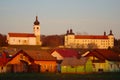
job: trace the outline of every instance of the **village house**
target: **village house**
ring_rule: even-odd
[[[10,58],[10,57],[7,52],[3,51],[1,52],[0,53],[0,73],[3,73],[7,71],[6,63],[7,63]]]
[[[77,51],[73,49],[66,49],[60,48],[62,49],[55,49],[51,54],[52,56],[57,58],[57,60],[62,60],[66,57],[78,57],[78,51]]]
[[[29,55],[34,59],[34,63],[40,65],[40,72],[56,72],[57,71],[57,67],[56,58],[51,55],[49,50],[41,50],[37,51],[33,50],[28,50],[26,51],[28,54]]]
[[[87,57],[83,57],[78,59],[79,58],[73,57],[66,57],[68,58],[64,58],[62,63],[61,64],[61,73],[88,73],[92,72],[92,67],[93,69],[92,65],[92,62],[90,60],[89,61]]]
[[[56,58],[52,57],[47,51],[41,50],[42,51],[27,50],[23,51],[25,50],[21,50],[19,51],[15,54],[13,55],[11,59],[9,59],[5,66],[6,66],[6,71],[4,72],[56,72]]]
[[[120,54],[114,52],[109,50],[103,49],[99,50],[101,49],[97,49],[95,50],[86,52],[86,53],[81,56],[84,57],[88,57],[92,62],[93,68],[93,72],[100,72],[98,71],[107,72],[119,72],[120,70]]]
[[[59,70],[60,67],[60,72],[63,73],[79,73],[88,72],[92,72],[92,63],[89,59],[88,61],[88,58],[84,57],[81,58],[80,56],[81,56],[79,52],[79,50],[71,49],[57,49],[53,51],[51,55],[57,58],[58,63],[59,61],[58,66],[59,67],[58,70]]]
[[[73,57],[78,57],[78,52],[76,50],[72,49],[56,49],[50,54],[54,57],[56,57],[57,61],[57,71],[60,72],[61,72],[61,64],[64,59],[64,58]]]

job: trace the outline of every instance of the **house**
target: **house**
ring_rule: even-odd
[[[33,33],[23,33],[25,32],[21,33],[16,33],[18,32],[14,33],[12,32],[8,33],[7,37],[7,41],[9,45],[41,45],[42,43],[40,37],[40,21],[39,23],[38,18],[36,15],[36,19],[34,23],[33,29]]]
[[[40,72],[56,72],[56,68],[57,70],[56,65],[57,67],[56,58],[52,56],[51,57],[50,51],[44,50],[37,51],[31,50],[27,50],[29,51],[26,51],[29,55],[30,56],[34,59],[34,63],[40,65]]]
[[[43,50],[37,51],[31,50],[27,50],[23,51],[25,50],[21,50],[19,51],[14,55],[13,56],[8,62],[7,64],[8,68],[7,72],[56,72],[56,58],[52,57],[47,51]]]
[[[29,70],[29,66],[34,63],[34,59],[25,52],[26,51],[21,50],[19,51],[15,54],[14,54],[10,60],[8,61],[6,65],[7,65],[7,72],[28,72]]]
[[[69,31],[68,29],[64,39],[64,46],[67,48],[80,48],[87,49],[85,48],[99,49],[108,49],[110,46],[112,48],[114,45],[114,36],[112,32],[112,30],[110,30],[110,32],[107,36],[105,31],[103,35],[76,35],[72,30],[71,28]]]
[[[58,49],[54,50],[51,54],[52,56],[57,58],[57,64],[58,62],[57,67],[58,72],[67,73],[75,73],[88,72],[92,72],[92,65],[91,61],[86,58],[80,58],[79,53],[80,52],[74,49]]]
[[[10,58],[7,52],[3,51],[1,52],[0,53],[0,73],[3,73],[7,71],[6,62],[7,64],[7,62]]]
[[[64,58],[62,63],[61,64],[61,73],[87,73],[92,72],[92,62],[90,60],[89,61],[87,57],[82,57],[79,59],[75,57],[66,57],[68,58]]]
[[[88,58],[92,61],[93,69],[94,72],[102,71],[107,72],[116,72],[120,71],[120,55],[119,54],[114,52],[110,50],[102,49],[95,49],[97,50],[90,51],[82,55],[84,57],[90,57]]]
[[[55,49],[51,54],[52,56],[57,58],[57,60],[62,60],[67,57],[78,57],[78,52],[74,49]]]
[[[61,62],[65,59],[63,58],[72,57],[77,57],[78,56],[78,52],[76,50],[72,49],[64,49],[60,48],[62,49],[58,49],[52,50],[54,51],[50,54],[54,57],[56,57],[57,61],[57,71],[60,72],[61,72]]]

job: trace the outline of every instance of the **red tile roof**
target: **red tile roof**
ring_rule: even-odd
[[[97,36],[93,35],[75,35],[75,39],[108,39],[108,36],[100,35],[95,35]]]
[[[35,35],[34,34],[24,33],[9,33],[7,34],[11,37],[35,37]]]
[[[77,57],[78,56],[78,52],[76,50],[72,49],[56,49],[57,52],[63,57]]]
[[[30,59],[28,60],[34,61],[32,60],[37,61],[41,60],[44,61],[54,61],[52,60],[56,61],[56,58],[55,58],[49,53],[45,50],[36,51],[34,50],[27,50],[23,51],[25,50],[21,50],[19,51],[14,55],[13,56],[9,61],[11,60],[19,54],[21,53],[28,57]]]
[[[43,50],[36,51],[34,50],[27,50],[24,52],[28,52],[26,53],[33,58],[35,60],[40,61],[38,60],[47,61],[56,61],[56,58],[51,55],[49,51]]]
[[[116,53],[110,50],[102,49],[100,50],[98,49],[94,51],[98,52],[100,55],[104,56],[104,58],[110,61],[120,61],[120,54],[118,53]]]
[[[116,53],[110,50],[102,49],[97,49],[92,51],[91,51],[86,55],[85,56],[85,57],[92,56],[99,58],[101,61],[109,60],[107,61],[120,61],[120,57],[118,53]]]

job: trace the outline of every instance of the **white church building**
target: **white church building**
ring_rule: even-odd
[[[42,43],[40,37],[40,22],[38,20],[38,16],[36,16],[36,19],[33,26],[33,33],[8,33],[7,38],[8,44],[11,45],[41,45]]]

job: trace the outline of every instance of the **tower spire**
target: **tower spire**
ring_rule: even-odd
[[[39,25],[40,24],[38,20],[38,16],[36,16],[36,21],[35,19],[34,25]]]
[[[106,36],[106,32],[104,30],[104,36]]]
[[[108,35],[113,35],[112,30],[110,30],[110,34]]]

